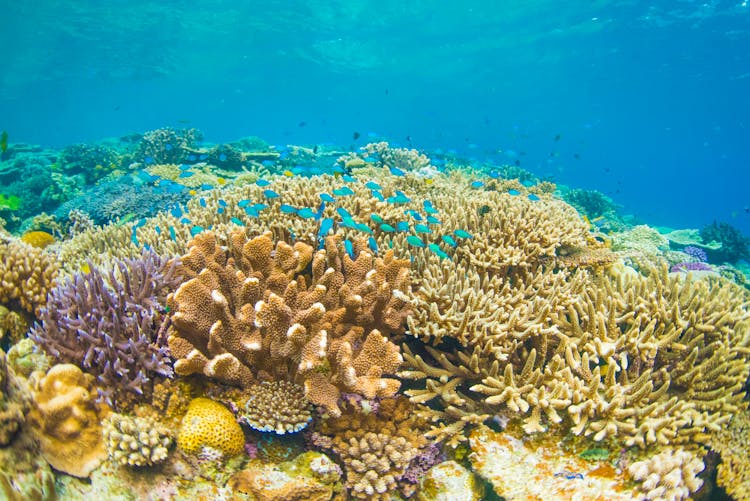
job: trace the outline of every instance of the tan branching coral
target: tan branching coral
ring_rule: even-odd
[[[628,468],[628,472],[633,479],[639,482],[639,500],[650,501],[678,501],[687,499],[701,487],[704,482],[696,476],[704,469],[704,463],[689,450],[669,448],[647,459],[633,463]]]
[[[324,421],[320,429],[320,434],[313,435],[313,442],[324,448],[331,449],[343,462],[346,475],[346,486],[352,498],[380,500],[400,499],[398,489],[412,487],[401,481],[410,464],[428,442],[423,435],[425,423],[413,414],[413,408],[404,397],[381,400],[376,410],[365,414],[355,403],[347,402],[341,417]]]
[[[277,434],[295,433],[307,427],[312,418],[311,407],[304,393],[304,388],[289,381],[279,380],[281,381],[265,381],[249,387],[247,400],[239,414],[239,421],[258,431],[265,432],[273,432]]]
[[[167,458],[169,448],[173,442],[172,432],[166,427],[156,422],[152,417],[135,417],[112,413],[103,422],[103,433],[105,443],[110,460],[121,465],[134,467],[145,466],[150,466],[163,461]]]
[[[303,386],[307,400],[338,415],[337,401],[341,391],[357,393],[369,398],[392,395],[399,389],[399,381],[385,376],[394,373],[403,361],[398,348],[381,333],[401,333],[409,307],[407,295],[409,284],[408,262],[396,259],[391,251],[382,258],[375,258],[363,248],[353,261],[334,237],[327,237],[325,250],[314,252],[312,246],[299,242],[291,245],[283,241],[275,243],[268,234],[247,240],[243,232],[234,232],[223,247],[212,232],[197,235],[182,262],[183,273],[190,278],[168,300],[173,313],[169,346],[176,360],[175,371],[182,375],[198,373],[235,385],[248,387],[260,379],[291,380]]]
[[[35,315],[45,303],[47,294],[53,286],[58,273],[58,264],[54,255],[43,250],[14,239],[4,240],[0,239],[0,304],[18,303],[20,309]]]
[[[402,148],[393,148],[386,142],[381,142],[377,143],[371,143],[366,145],[362,149],[365,154],[377,156],[379,164],[387,167],[400,169],[404,171],[419,171],[430,166],[430,159],[425,155],[414,149]]]
[[[734,415],[730,423],[712,436],[710,443],[711,448],[720,454],[721,459],[717,474],[717,484],[724,489],[736,501],[745,501],[750,500],[750,410],[744,409],[743,411]]]
[[[77,366],[70,364],[61,364],[52,367],[46,375],[34,381],[33,407],[28,416],[40,441],[44,458],[56,469],[77,477],[88,477],[107,455],[102,436],[100,422],[109,410],[96,402],[96,391],[93,386],[93,377],[82,372]]]

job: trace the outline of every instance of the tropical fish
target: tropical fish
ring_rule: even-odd
[[[205,184],[201,184],[201,189],[204,190],[209,190],[213,189],[213,186],[211,184],[203,183]]]
[[[442,224],[440,220],[437,218],[431,215],[428,215],[426,219],[429,224]]]
[[[199,200],[199,205],[204,208],[207,207],[207,203],[205,199],[206,198],[201,197]]]
[[[425,247],[425,243],[418,237],[414,235],[409,235],[407,238],[407,243],[415,247],[423,248]]]
[[[280,197],[280,195],[276,192],[270,189],[267,189],[263,191],[263,195],[268,198],[270,199],[274,199]]]
[[[198,192],[194,189],[190,189],[188,193],[192,196],[195,196],[197,193]]]
[[[397,223],[396,228],[399,232],[408,232],[409,230],[409,226],[408,222],[403,221]]]
[[[415,231],[418,233],[431,233],[431,229],[427,226],[423,224],[416,224],[415,227]]]
[[[182,164],[179,166],[179,170],[184,171],[190,170],[193,167],[190,165],[186,164]]]
[[[373,181],[368,181],[365,185],[368,189],[375,190],[382,190],[382,188],[380,185]]]
[[[217,209],[217,213],[219,214],[223,214],[225,212],[225,208],[223,207],[218,207]]]
[[[283,174],[286,177],[293,177],[294,175],[294,174],[290,169],[289,171],[288,169],[284,171]]]
[[[259,217],[259,213],[257,209],[256,210],[254,206],[247,206],[249,207],[245,207],[245,211],[248,216],[253,217]]]
[[[325,218],[321,220],[320,226],[318,232],[318,238],[321,239],[326,235],[327,235],[334,225],[334,220],[331,218]]]
[[[279,206],[279,210],[283,213],[291,214],[292,213],[297,213],[297,209],[294,207],[290,205],[286,204],[282,204]]]
[[[333,194],[336,196],[344,196],[353,195],[354,191],[349,188],[348,186],[344,186],[344,187],[336,189],[333,190]]]
[[[223,199],[219,199],[218,202],[219,205],[223,207],[225,207],[227,206],[227,202]]]
[[[348,217],[344,217],[341,222],[340,224],[341,226],[353,229],[358,230],[358,223],[353,219]]]
[[[470,187],[476,189],[480,188],[484,186],[484,182],[476,180],[476,181],[471,182]]]
[[[243,208],[250,204],[250,200],[246,199],[245,199],[238,201],[238,207]]]
[[[268,205],[261,203],[257,203],[252,206],[254,210],[259,211],[260,211],[264,210],[268,208]]]
[[[170,210],[170,214],[174,217],[177,218],[181,217],[183,213],[180,207],[181,206],[175,206]]]
[[[347,239],[345,240],[344,241],[344,246],[346,251],[353,260],[354,258],[354,251],[352,242],[348,239]]]
[[[385,201],[385,198],[380,191],[374,190],[372,190],[371,193],[372,196],[382,202]]]
[[[389,197],[388,197],[387,201],[388,203],[397,204],[403,204],[411,202],[411,199],[406,196],[403,192],[397,190],[396,195]]]
[[[389,167],[390,173],[395,176],[400,177],[405,175],[405,172],[402,170],[396,167]]]
[[[356,178],[348,174],[344,174],[342,177],[342,179],[346,182],[356,182]]]
[[[425,180],[425,184],[429,186],[433,185],[434,181],[432,178],[426,178]]]
[[[199,160],[203,161],[207,159],[208,157],[208,155],[206,154],[200,154],[199,156]]]
[[[490,178],[495,179],[499,178],[500,176],[500,172],[496,170],[493,170],[488,173],[488,174]]]
[[[519,191],[514,189],[510,189],[508,192],[508,194],[512,196],[516,196],[520,195],[520,193]]]
[[[377,214],[373,213],[370,215],[370,219],[376,223],[378,224],[382,224],[384,221],[384,219],[380,216]]]
[[[450,235],[443,235],[441,238],[444,242],[450,246],[455,248],[458,244],[457,243]]]
[[[374,237],[372,237],[372,236],[368,238],[368,245],[371,250],[375,253],[377,254],[378,250],[378,246],[376,241]]]
[[[540,197],[533,193],[528,195],[528,199],[531,201],[539,201],[540,199]]]
[[[438,245],[434,243],[430,243],[428,246],[430,250],[434,253],[441,259],[446,259],[446,258],[450,259],[449,255],[444,252]]]
[[[255,184],[260,187],[265,187],[270,185],[271,183],[271,182],[265,179],[258,179]]]
[[[373,232],[371,228],[367,225],[363,223],[357,223],[356,225],[356,229],[360,231],[368,234],[372,234]]]
[[[216,180],[217,184],[220,186],[222,186],[226,184],[227,183],[226,179],[222,177],[218,177]]]
[[[333,203],[335,202],[335,198],[332,196],[326,193],[320,193],[319,196],[323,202]]]
[[[184,217],[180,219],[180,223],[185,224],[190,224],[191,220],[186,217]]]
[[[305,219],[308,219],[317,218],[317,214],[316,213],[313,209],[306,207],[297,210],[297,215]]]
[[[238,217],[233,217],[229,220],[233,223],[239,226],[245,226],[244,222],[237,218]]]
[[[176,232],[173,226],[170,225],[168,228],[171,240],[175,241],[176,239]]]
[[[192,236],[195,236],[204,231],[204,228],[202,226],[196,225],[192,227],[191,226],[190,232]]]
[[[423,219],[421,215],[416,211],[411,209],[404,211],[404,214],[407,215],[411,216],[413,218],[417,221],[422,221]]]
[[[159,226],[155,226],[154,229],[158,236],[159,235],[161,234],[161,228]]]
[[[460,238],[468,239],[472,239],[473,237],[472,235],[464,230],[460,229],[458,229],[454,231],[454,235]]]
[[[194,154],[190,154],[187,156],[187,160],[190,161],[195,161],[197,160],[197,156]]]
[[[380,225],[380,229],[385,232],[390,233],[394,232],[397,230],[392,226],[388,224],[384,223]]]
[[[429,200],[424,200],[423,203],[424,211],[428,214],[437,214],[438,212],[433,206],[431,201]]]
[[[477,210],[479,216],[483,216],[489,213],[491,210],[490,206],[485,204],[485,205],[480,206]]]
[[[346,208],[340,207],[336,209],[336,211],[339,215],[341,217],[344,219],[353,219],[353,216],[345,209]]]

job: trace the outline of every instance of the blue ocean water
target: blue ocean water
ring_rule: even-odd
[[[4,2],[0,25],[0,110],[0,129],[8,131],[10,139],[56,147],[167,126],[200,128],[208,141],[219,142],[254,134],[274,143],[329,143],[350,146],[355,131],[362,135],[355,147],[376,136],[388,138],[392,143],[424,149],[454,150],[462,155],[519,165],[558,183],[603,191],[624,207],[624,211],[654,225],[697,228],[716,220],[725,221],[750,235],[750,117],[750,6],[747,1],[468,1],[228,1],[60,1]]]

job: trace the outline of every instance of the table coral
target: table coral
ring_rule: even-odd
[[[126,466],[150,466],[164,461],[167,457],[169,448],[173,441],[171,431],[151,418],[136,417],[113,413],[103,421],[103,435],[109,458],[116,463]]]
[[[50,294],[47,306],[41,309],[40,316],[41,322],[32,329],[31,337],[49,354],[59,361],[75,364],[95,375],[102,394],[111,405],[122,405],[127,398],[148,396],[153,379],[173,376],[164,334],[160,333],[167,292],[173,289],[180,280],[175,271],[175,263],[150,252],[144,252],[141,258],[117,261],[108,273],[92,265],[88,273],[78,273],[57,286]]]
[[[245,438],[240,426],[236,421],[234,416],[226,407],[219,403],[205,398],[197,398],[192,400],[182,421],[177,440],[178,447],[186,453],[197,455],[209,451],[214,451],[218,454],[220,459],[235,456],[242,452],[245,442]]]
[[[662,451],[647,459],[635,462],[628,466],[628,472],[634,480],[638,481],[639,500],[658,501],[678,501],[686,499],[699,490],[704,482],[697,476],[704,468],[704,463],[693,453],[683,449],[670,449]]]
[[[45,375],[34,381],[33,407],[28,416],[40,441],[44,458],[56,469],[77,477],[87,477],[101,462],[107,455],[102,437],[101,420],[106,414],[108,409],[96,401],[96,393],[93,387],[93,377],[84,373],[73,364],[61,364],[52,367]]]
[[[241,422],[258,431],[265,432],[273,432],[277,434],[295,433],[307,427],[312,418],[311,407],[304,394],[304,388],[289,381],[270,381],[253,385],[248,390],[249,394],[247,400],[239,414]]]
[[[14,310],[11,304],[18,303],[19,308],[31,314],[37,314],[44,304],[48,293],[54,285],[58,272],[58,263],[54,255],[43,250],[26,244],[14,239],[0,240],[0,304],[4,304]]]
[[[189,279],[168,299],[173,314],[169,346],[175,359],[175,371],[182,375],[200,373],[227,383],[249,388],[258,379],[287,379],[303,386],[308,400],[336,416],[339,412],[337,402],[341,391],[363,394],[368,398],[393,395],[399,388],[399,381],[385,376],[395,372],[402,361],[398,348],[383,335],[401,333],[409,307],[405,294],[409,285],[408,262],[396,259],[391,251],[377,259],[363,249],[353,261],[334,237],[327,238],[325,249],[313,253],[312,246],[299,242],[291,245],[283,241],[274,242],[268,233],[248,240],[241,231],[233,233],[224,248],[211,231],[195,236],[188,253],[182,257],[182,271]]]

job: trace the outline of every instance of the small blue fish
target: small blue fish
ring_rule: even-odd
[[[192,168],[191,167],[191,166],[187,164],[181,164],[179,167],[180,170],[182,171],[186,171]]]
[[[273,199],[280,197],[280,195],[276,192],[270,189],[263,190],[263,194],[266,198]]]
[[[454,235],[460,238],[468,239],[472,239],[473,237],[472,235],[464,230],[460,229],[458,229],[454,231]]]
[[[364,233],[371,234],[373,233],[372,229],[367,225],[363,223],[357,223],[356,225],[356,229]]]
[[[365,185],[368,189],[375,190],[381,190],[382,192],[382,187],[377,183],[373,181],[368,181]]]
[[[172,144],[171,143],[167,143],[165,146],[165,150],[168,151],[170,151],[174,148]]]
[[[396,227],[397,231],[402,232],[408,232],[409,230],[409,226],[408,222],[402,221],[397,223]]]
[[[336,189],[333,190],[333,194],[336,196],[346,196],[353,195],[354,191],[350,188],[348,186],[344,186],[344,187]]]
[[[239,226],[245,226],[244,222],[237,218],[238,217],[233,217],[229,220],[233,223]]]
[[[207,203],[205,199],[201,197],[199,200],[199,205],[204,208],[207,207]]]
[[[412,246],[420,248],[424,248],[425,247],[425,243],[418,237],[414,235],[409,235],[407,238],[407,243]]]
[[[331,218],[325,218],[321,220],[319,229],[318,238],[321,238],[327,235],[334,225],[334,220]]]
[[[313,209],[306,207],[297,210],[297,215],[305,219],[312,219],[317,217],[316,213]]]
[[[178,205],[170,210],[170,214],[174,217],[177,218],[181,217],[183,213],[180,207]]]
[[[142,218],[133,226],[136,228],[137,228],[141,227],[145,225],[147,221],[146,218]]]
[[[353,229],[358,229],[357,223],[351,218],[342,218],[342,220],[340,224],[341,226]]]
[[[159,235],[161,234],[161,230],[159,226],[155,226],[155,228],[154,229],[158,236]]]
[[[252,207],[254,210],[259,212],[268,208],[268,205],[261,203],[257,203],[252,206]]]
[[[444,242],[450,246],[455,248],[458,245],[456,241],[449,235],[444,235],[441,237]]]
[[[192,236],[195,236],[204,231],[204,228],[198,225],[194,225],[196,226],[191,227],[190,232]]]
[[[374,237],[373,238],[372,236],[368,238],[368,246],[376,255],[378,251],[378,246],[376,241]]]
[[[512,189],[508,191],[508,193],[509,195],[514,196],[520,195],[520,192],[518,190]]]
[[[201,184],[201,189],[204,190],[209,190],[213,189],[213,186],[211,184],[203,183],[205,184]]]
[[[348,174],[344,174],[342,177],[342,179],[346,182],[356,182],[356,178]]]
[[[160,184],[168,193],[180,193],[186,189],[186,187],[180,184],[167,180],[162,180]]]
[[[137,179],[143,182],[144,183],[152,183],[158,180],[159,178],[158,176],[152,175],[146,171],[144,170],[140,170],[135,174],[137,178]]]
[[[529,194],[528,197],[529,200],[532,201],[539,201],[540,199],[540,197],[535,194]]]
[[[219,199],[218,202],[219,205],[223,207],[225,207],[227,206],[227,202],[225,200],[221,199]]]
[[[426,199],[423,203],[424,211],[428,214],[437,214],[438,212],[433,206],[431,201],[427,200]]]
[[[197,156],[193,154],[189,154],[187,157],[187,160],[190,161],[195,161],[197,160]]]
[[[349,254],[350,258],[354,259],[354,251],[352,242],[348,239],[347,238],[344,242],[344,246],[347,253]]]
[[[427,226],[423,224],[416,224],[415,227],[415,231],[418,233],[431,233],[431,229]]]
[[[296,213],[297,213],[297,209],[294,207],[290,205],[286,204],[282,204],[279,206],[279,210],[283,213],[291,214]]]
[[[274,161],[270,160],[264,160],[260,163],[265,167],[271,167],[275,165]]]
[[[269,184],[273,184],[271,182],[265,179],[258,179],[255,184],[260,187],[265,187],[271,185]]]
[[[247,206],[249,207],[245,207],[245,211],[248,216],[253,217],[259,217],[259,213],[257,209],[256,210],[254,206]]]
[[[381,192],[376,190],[372,190],[371,193],[372,196],[382,202],[385,201],[385,198]]]
[[[136,234],[136,230],[137,229],[133,228],[131,238],[131,242],[137,247],[141,246],[140,245]]]
[[[403,204],[408,203],[412,200],[402,193],[404,192],[396,191],[396,195],[387,198],[387,202],[389,203],[396,204]]]
[[[198,159],[202,161],[207,159],[208,157],[208,155],[206,154],[200,154]]]
[[[185,224],[189,224],[192,222],[186,217],[182,217],[184,218],[180,219],[180,223]]]
[[[221,154],[220,154],[218,158],[220,162],[225,162],[227,159],[227,155],[223,153]]]
[[[441,259],[446,259],[446,258],[450,259],[449,255],[444,252],[438,245],[434,243],[430,243],[428,246],[431,251],[435,254]]]
[[[250,204],[250,200],[246,199],[242,199],[244,200],[240,200],[237,205],[238,205],[239,208],[243,208]]]
[[[422,216],[416,211],[411,209],[409,210],[404,211],[404,215],[409,215],[417,221],[421,221],[423,220]]]
[[[352,219],[353,217],[345,208],[341,207],[340,207],[336,209],[336,211],[339,215],[341,217],[344,219]]]
[[[176,241],[176,232],[173,226],[170,225],[168,228],[171,240],[174,241]]]
[[[493,170],[488,173],[489,177],[493,179],[498,179],[500,176],[500,172],[496,170]]]
[[[526,187],[531,187],[535,185],[535,184],[533,181],[529,180],[525,180],[521,182],[522,185]]]
[[[484,186],[484,182],[476,180],[477,181],[473,181],[470,185],[470,187],[476,189],[480,188]]]
[[[377,214],[373,213],[370,215],[370,219],[376,223],[378,224],[382,224],[384,221],[382,217]]]
[[[334,203],[335,202],[335,198],[332,196],[326,193],[323,193],[319,194],[320,199],[324,202],[330,203]]]
[[[225,212],[225,208],[223,207],[218,207],[217,209],[217,213],[219,214],[223,214]]]
[[[402,170],[396,167],[389,167],[390,173],[394,176],[401,177],[405,175],[405,172]]]
[[[380,229],[385,232],[387,233],[391,233],[396,231],[396,230],[393,226],[384,223],[380,225]]]
[[[426,219],[429,224],[442,224],[440,220],[437,218],[431,215],[428,215]]]
[[[152,164],[155,162],[154,158],[150,156],[146,156],[144,160],[146,164]]]

